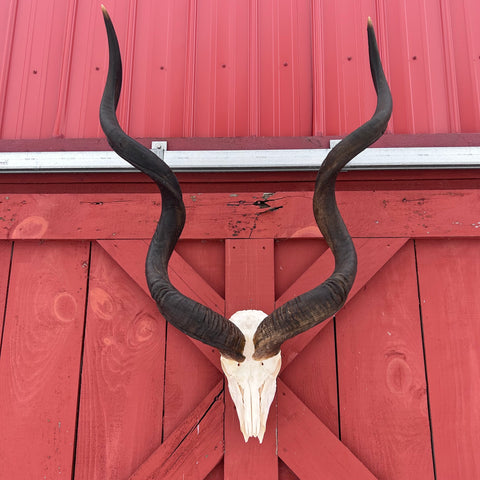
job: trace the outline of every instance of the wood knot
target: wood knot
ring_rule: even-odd
[[[54,299],[53,307],[55,315],[61,322],[67,323],[72,322],[75,318],[77,310],[77,301],[71,294],[67,292],[63,292],[56,295]]]
[[[409,391],[413,380],[413,375],[410,367],[406,361],[403,354],[399,356],[392,356],[387,364],[386,373],[386,383],[389,390],[395,394],[403,394]]]
[[[104,320],[108,320],[114,317],[115,310],[115,303],[112,297],[108,292],[101,288],[97,287],[90,290],[90,305],[94,313]]]
[[[129,329],[127,336],[128,342],[131,346],[135,346],[150,341],[154,338],[157,328],[157,324],[154,318],[147,314],[142,314],[141,316],[135,319],[132,325],[132,328]]]
[[[29,216],[22,221],[17,225],[12,233],[12,238],[30,239],[41,238],[43,237],[48,228],[48,222],[45,218],[38,216]]]

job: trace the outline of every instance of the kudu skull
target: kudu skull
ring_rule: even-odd
[[[355,278],[357,265],[356,254],[352,240],[339,213],[335,197],[335,183],[337,175],[348,162],[374,142],[384,133],[392,111],[391,93],[382,68],[373,27],[370,18],[368,24],[368,41],[371,73],[377,96],[377,107],[371,119],[347,136],[331,150],[319,169],[314,190],[313,209],[315,220],[335,259],[334,272],[322,284],[284,304],[268,315],[258,311],[240,311],[228,319],[180,293],[171,283],[168,276],[168,262],[184,226],[186,214],[179,184],[171,169],[159,157],[127,135],[120,127],[116,115],[122,80],[121,56],[115,31],[106,9],[102,6],[109,44],[109,69],[100,109],[100,122],[110,145],[117,154],[150,177],[159,187],[162,200],[161,215],[149,248],[146,260],[146,278],[152,296],[165,319],[184,333],[219,350],[221,354],[221,364],[227,378],[231,395],[234,401],[245,441],[252,435],[262,442],[269,409],[275,394],[276,380],[281,364],[280,348],[285,341],[328,319],[343,306]]]

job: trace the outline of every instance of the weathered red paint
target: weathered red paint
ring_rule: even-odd
[[[5,478],[25,478],[59,475],[70,477],[72,473],[72,461],[75,450],[76,419],[78,404],[78,389],[82,351],[89,254],[89,242],[64,241],[60,242],[20,242],[14,245],[11,274],[8,289],[6,309],[1,311],[4,328],[0,354],[0,420],[2,427],[0,438],[0,451],[1,475]],[[10,249],[9,242],[1,242],[1,250]]]
[[[335,478],[368,477],[409,479],[421,472],[422,478],[432,478],[433,469],[452,478],[476,478],[480,474],[473,449],[478,423],[474,411],[479,399],[474,377],[478,366],[469,346],[478,344],[478,303],[469,285],[478,285],[478,220],[475,215],[480,188],[460,173],[422,172],[416,180],[399,172],[397,181],[417,188],[370,191],[370,181],[356,180],[357,189],[338,192],[342,211],[354,234],[359,260],[358,276],[348,303],[332,323],[297,337],[284,345],[284,368],[280,377],[277,400],[262,450],[252,441],[245,447],[219,368],[218,353],[165,325],[147,291],[143,271],[148,239],[156,221],[158,194],[37,194],[32,183],[29,194],[0,196],[2,227],[0,292],[6,303],[0,366],[2,432],[0,454],[8,453],[7,471],[30,477],[59,467],[78,478],[149,478],[157,472],[165,480],[183,475],[201,479],[241,478],[247,471],[262,471],[267,479],[314,478],[319,469]],[[275,194],[284,207],[260,216],[252,204],[258,194],[239,192],[234,194],[186,194],[189,217],[197,227],[189,224],[170,265],[171,280],[186,294],[225,314],[240,308],[270,308],[318,282],[331,270],[331,256],[310,220],[310,192]],[[70,312],[69,305],[48,300],[59,293],[61,299],[76,298],[76,322],[60,326],[69,332],[66,342],[49,342],[56,312]],[[38,421],[38,411],[69,426],[67,432]],[[63,376],[42,377],[47,342],[53,370]],[[42,378],[47,382],[26,398],[27,379]],[[33,277],[37,278],[41,295],[24,295]],[[76,271],[74,277],[65,277],[67,269],[57,267],[68,264]],[[91,250],[87,299],[86,294],[89,241]],[[429,190],[431,181],[451,188]],[[456,309],[454,299],[460,295],[465,301]],[[222,257],[221,268],[210,266]],[[35,417],[26,414],[35,406]],[[451,445],[459,454],[450,456]]]
[[[478,364],[477,348],[480,341],[480,324],[478,320],[479,304],[478,287],[480,280],[480,244],[478,239],[466,239],[457,238],[443,241],[417,241],[418,266],[420,289],[420,303],[425,339],[425,352],[427,367],[433,438],[435,451],[437,478],[474,478],[479,475],[480,469],[475,447],[480,441],[480,430],[478,426],[478,393],[480,389],[480,381],[477,374]]]
[[[96,479],[115,478],[116,472],[123,472],[124,477],[134,472],[143,459],[146,451],[152,451],[162,441],[162,430],[165,346],[165,321],[158,316],[156,306],[149,296],[143,292],[138,285],[130,281],[126,273],[97,243],[92,246],[83,358],[82,381],[76,454],[75,479]],[[156,368],[144,368],[153,364]]]
[[[4,196],[0,202],[0,239],[74,239],[85,240],[94,238],[107,239],[138,239],[151,238],[159,215],[159,194],[97,194],[24,195],[16,194]],[[452,236],[477,237],[478,214],[471,206],[480,203],[480,190],[473,189],[451,190],[417,190],[343,191],[337,194],[340,209],[353,237],[440,238]],[[240,194],[188,194],[184,196],[188,219],[183,235],[184,239],[321,238],[313,217],[312,206],[312,192],[278,192],[268,199],[270,207],[262,209],[263,192]],[[99,224],[96,219],[99,215],[104,220]]]
[[[340,313],[336,314],[339,391],[340,424],[343,441],[365,464],[379,478],[421,478],[426,480],[435,478],[432,455],[421,325],[418,300],[416,267],[413,241],[409,241],[393,255],[389,261],[372,279],[361,294],[356,295]],[[382,458],[378,457],[374,452],[381,438]],[[363,436],[367,430],[375,430],[375,436]],[[401,291],[401,302],[395,293]]]
[[[274,307],[274,290],[272,280],[274,273],[274,242],[272,238],[251,240],[245,239],[226,239],[225,244],[226,269],[225,286],[226,314],[227,318],[239,310],[255,309],[270,313]],[[261,446],[256,438],[246,444],[241,433],[238,418],[232,398],[227,394],[225,405],[225,478],[240,480],[247,480],[255,477],[268,478],[274,480],[278,479],[278,468],[276,450],[277,441],[276,436],[277,412],[275,400],[270,409],[265,435]]]

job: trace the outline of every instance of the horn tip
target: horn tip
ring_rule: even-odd
[[[368,16],[367,24],[368,28],[373,28],[373,24],[372,20],[370,16]]]
[[[106,19],[109,19],[110,18],[108,12],[106,8],[103,4],[101,4],[101,8],[103,15]]]

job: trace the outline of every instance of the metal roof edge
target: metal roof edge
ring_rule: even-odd
[[[155,148],[151,150],[163,158],[175,172],[216,172],[265,171],[315,171],[331,149],[291,149],[259,150],[207,150],[171,151]],[[373,148],[367,149],[350,162],[345,170],[425,169],[480,168],[480,146],[464,146],[462,147],[419,147]],[[30,173],[35,172],[111,172],[136,171],[133,167],[112,151],[43,151],[41,152],[0,152],[0,172]]]

